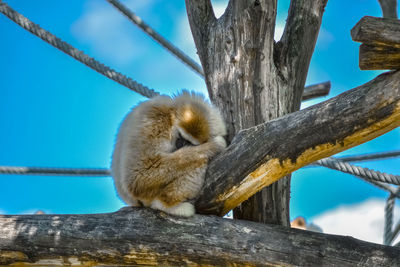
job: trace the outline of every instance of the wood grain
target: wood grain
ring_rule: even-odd
[[[283,176],[317,160],[337,153],[370,140],[400,126],[400,71],[384,73],[367,83],[321,103],[308,108],[239,132],[229,147],[210,162],[203,191],[196,204],[199,213],[223,215],[246,199]]]
[[[361,44],[360,48],[359,59],[359,66],[361,70],[372,70],[393,69],[400,69],[400,48],[393,47],[389,46],[383,46],[373,45]]]
[[[345,266],[400,266],[400,249],[361,241],[354,238],[316,233],[274,225],[267,225],[246,221],[225,219],[212,216],[197,216],[186,219],[169,216],[164,213],[143,208],[132,208],[128,207],[114,213],[104,214],[58,215],[0,215],[0,265],[27,266],[158,266]]]
[[[360,42],[371,45],[383,45],[395,47],[400,48],[400,20],[387,18],[382,18],[367,16],[365,16],[355,25],[351,31],[351,35],[353,40],[357,42]]]

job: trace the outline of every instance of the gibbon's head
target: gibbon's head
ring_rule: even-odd
[[[219,110],[206,101],[202,95],[192,92],[184,91],[173,98],[173,104],[176,111],[174,125],[176,129],[175,135],[176,145],[178,149],[183,146],[188,145],[198,145],[206,142],[212,138],[218,136],[222,136],[226,135],[226,128]]]

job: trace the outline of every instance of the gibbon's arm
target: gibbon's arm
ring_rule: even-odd
[[[159,188],[163,188],[178,178],[187,179],[190,177],[197,179],[198,175],[190,175],[194,172],[201,170],[204,171],[209,159],[225,148],[225,140],[220,135],[210,141],[196,146],[186,146],[171,153],[160,153],[152,166],[138,174],[135,180],[135,192],[145,192]]]

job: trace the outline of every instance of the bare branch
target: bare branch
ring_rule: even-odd
[[[329,93],[331,88],[331,84],[330,81],[328,81],[326,82],[308,86],[304,88],[304,91],[302,97],[302,101],[308,100],[319,97],[323,96],[327,96]]]
[[[398,18],[397,11],[397,0],[378,0],[380,4],[384,18],[393,18],[397,19]]]
[[[193,218],[183,219],[169,216],[163,213],[142,208],[125,208],[117,212],[109,214],[69,215],[0,215],[0,265],[13,264],[45,266],[95,266],[119,266],[123,265],[138,266],[201,266],[276,266],[280,265],[295,266],[400,266],[400,249],[361,241],[353,238],[330,235],[272,225],[257,224],[252,222],[197,215]]]
[[[293,88],[300,93],[303,89],[308,70],[308,68],[314,49],[322,20],[323,13],[327,2],[327,0],[291,0],[287,22],[281,40],[277,44],[275,48],[275,61],[283,75],[288,80],[293,80],[298,82]]]
[[[388,72],[363,85],[348,91],[338,96],[314,106],[240,132],[234,139],[229,147],[211,162],[208,169],[204,189],[200,198],[197,203],[197,210],[202,213],[209,213],[222,215],[229,211],[264,187],[276,181],[285,175],[294,171],[319,159],[327,157],[370,140],[400,126],[400,72]]]
[[[212,25],[216,20],[212,6],[211,1],[209,0],[185,0],[188,17],[192,33],[196,46],[200,59],[204,69],[204,63],[205,55],[207,47],[207,43],[210,29],[211,29]]]

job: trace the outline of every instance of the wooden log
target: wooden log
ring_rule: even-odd
[[[197,211],[201,213],[223,215],[254,194],[264,187],[276,181],[285,175],[317,160],[337,153],[370,140],[400,126],[400,71],[384,73],[368,83],[348,91],[336,97],[308,108],[239,132],[227,149],[210,162],[203,190],[196,204]]]
[[[361,44],[360,48],[359,59],[359,66],[361,70],[372,70],[393,69],[400,69],[400,48],[393,47],[389,46],[379,46],[375,45]],[[400,31],[398,34],[400,35]]]
[[[400,249],[366,242],[347,237],[317,233],[274,225],[268,225],[245,221],[225,219],[213,216],[203,216],[199,215],[186,219],[170,216],[164,213],[143,208],[132,208],[128,207],[114,213],[103,214],[69,215],[0,215],[0,265],[35,266],[92,266],[96,265],[119,266],[123,265],[138,266],[287,266],[400,266]]]
[[[400,20],[387,18],[380,18],[368,16],[365,16],[355,25],[351,31],[351,36],[354,41],[372,45],[385,45],[400,48]]]
[[[304,90],[302,97],[302,101],[309,100],[318,97],[325,96],[329,94],[331,88],[331,84],[330,81],[326,81],[328,82],[325,82],[308,86],[305,87]]]

